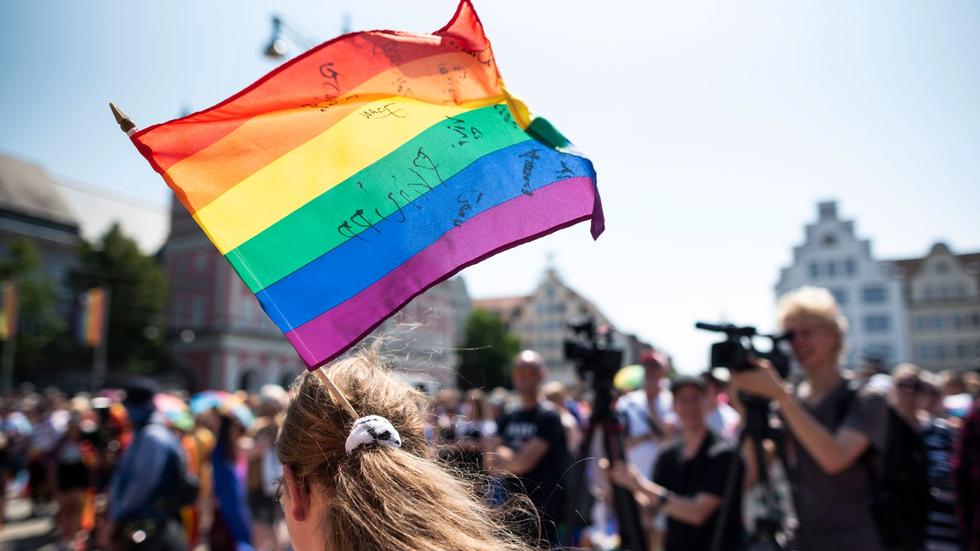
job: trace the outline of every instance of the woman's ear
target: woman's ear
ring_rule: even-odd
[[[289,466],[283,466],[284,489],[287,499],[283,500],[284,509],[284,513],[290,516],[297,522],[302,522],[306,520],[310,513],[311,503],[311,494],[310,489],[301,481],[296,478],[295,474]]]

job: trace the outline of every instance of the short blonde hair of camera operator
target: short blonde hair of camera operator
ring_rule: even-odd
[[[842,313],[834,296],[828,289],[814,286],[803,286],[782,296],[777,304],[777,317],[779,326],[785,330],[788,320],[803,318],[811,319],[836,332],[838,336],[838,345],[835,354],[839,356],[844,353],[844,340],[848,325],[847,319]]]
[[[401,437],[401,448],[376,445],[361,446],[349,454],[344,449],[354,421],[342,406],[334,401],[319,379],[312,372],[300,376],[291,388],[291,395],[277,444],[278,458],[283,465],[290,467],[301,484],[328,497],[327,516],[319,524],[330,529],[326,536],[328,548],[339,551],[408,549],[428,551],[447,550],[524,551],[530,549],[507,529],[500,517],[515,510],[491,510],[475,493],[473,481],[456,474],[434,460],[424,434],[422,416],[427,404],[426,396],[390,375],[377,350],[369,350],[337,362],[328,368],[330,377],[360,415],[379,415],[390,421]]]

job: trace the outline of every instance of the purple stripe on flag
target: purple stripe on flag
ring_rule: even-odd
[[[481,214],[444,234],[439,240],[420,252],[357,295],[285,335],[311,370],[340,355],[414,297],[466,267],[502,251],[586,219],[592,218],[597,196],[593,179],[586,177],[577,177],[559,181],[538,189],[530,196],[522,195]]]

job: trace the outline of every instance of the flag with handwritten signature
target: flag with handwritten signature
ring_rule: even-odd
[[[171,188],[311,368],[337,357],[415,296],[464,268],[496,253],[589,218],[596,239],[604,225],[593,166],[588,159],[573,152],[566,138],[544,119],[535,117],[505,88],[484,30],[469,0],[462,0],[449,24],[432,34],[391,31],[354,32],[331,40],[282,65],[246,89],[214,107],[132,134],[132,141]]]

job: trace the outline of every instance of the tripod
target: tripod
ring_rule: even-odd
[[[603,449],[608,461],[625,461],[623,438],[624,427],[612,410],[612,379],[603,377],[596,374],[593,379],[594,401],[589,423],[579,450],[579,458],[587,458],[591,450],[593,439],[598,431],[602,436]],[[617,521],[622,542],[620,547],[624,551],[647,551],[644,531],[640,521],[639,508],[631,492],[612,483],[613,508]],[[575,465],[572,476],[575,483],[569,525],[575,525],[578,519],[588,516],[590,507],[584,506],[584,515],[579,509],[579,504],[590,504],[586,476],[586,462],[580,460]]]
[[[781,525],[778,507],[771,479],[765,464],[765,451],[762,443],[765,438],[771,438],[776,445],[778,459],[785,465],[785,449],[780,435],[769,426],[769,405],[767,401],[742,394],[741,398],[746,407],[746,424],[739,437],[735,454],[739,454],[746,440],[750,439],[756,459],[757,482],[762,488],[765,511],[764,516],[756,518],[753,533],[742,549],[764,551],[780,551],[784,549],[777,538]],[[735,493],[736,485],[741,483],[741,479],[738,475],[740,462],[736,460],[732,464],[727,475],[725,492],[712,541],[711,551],[720,551],[725,525]]]

